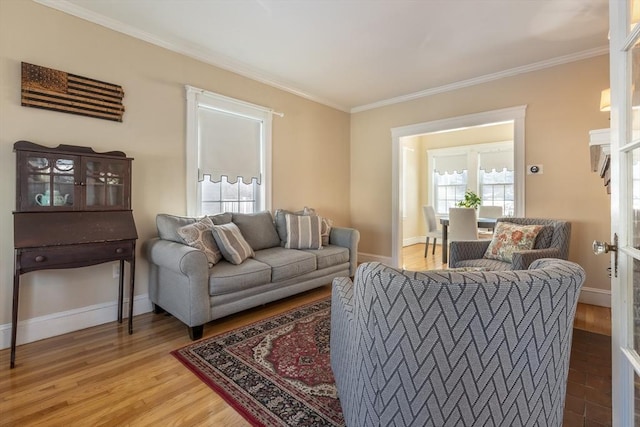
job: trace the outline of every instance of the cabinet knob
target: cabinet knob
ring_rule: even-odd
[[[120,248],[118,248],[114,251],[118,254],[122,254],[124,251],[124,249],[119,247]]]
[[[46,260],[45,256],[41,255],[39,255],[35,257],[35,262],[42,262]]]

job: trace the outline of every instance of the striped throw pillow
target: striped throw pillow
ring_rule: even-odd
[[[286,219],[287,241],[286,239],[285,248],[296,249],[322,249],[321,226],[322,219],[318,216],[306,216],[287,214]]]
[[[213,235],[216,242],[224,259],[233,264],[239,265],[245,260],[254,256],[254,251],[242,235],[236,224],[232,223],[228,223],[226,224],[213,226]]]

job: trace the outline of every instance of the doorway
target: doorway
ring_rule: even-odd
[[[404,218],[409,209],[409,203],[404,203],[405,185],[404,181],[407,153],[416,153],[416,145],[407,144],[407,150],[404,143],[418,136],[440,132],[459,130],[491,124],[511,122],[513,131],[513,154],[515,201],[514,215],[524,215],[524,123],[526,106],[519,106],[510,108],[445,119],[400,127],[392,129],[392,264],[396,267],[401,268],[403,264],[402,250],[404,241],[403,230]]]

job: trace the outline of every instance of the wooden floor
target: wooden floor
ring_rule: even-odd
[[[134,335],[127,335],[126,324],[111,323],[24,345],[17,347],[16,369],[9,369],[9,349],[0,351],[0,426],[75,426],[79,425],[132,426],[160,425],[165,426],[247,426],[247,422],[231,408],[214,392],[172,356],[169,352],[190,343],[186,327],[172,316],[147,313],[134,318]],[[206,325],[204,331],[205,338],[287,310],[299,305],[330,295],[330,285],[309,292],[235,315]],[[607,309],[580,305],[575,327],[602,333],[610,332],[610,316]],[[418,270],[442,268],[440,251],[424,259],[424,245],[415,245],[405,249],[405,268]]]

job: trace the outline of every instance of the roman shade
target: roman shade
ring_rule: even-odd
[[[228,181],[234,183],[241,177],[244,183],[248,183],[255,179],[259,184],[261,180],[261,141],[263,121],[261,119],[230,113],[223,110],[201,105],[198,109],[199,136],[198,157],[198,180],[203,181],[205,175],[209,175],[211,181],[217,182],[221,181],[222,176],[226,176]]]
[[[462,154],[443,156],[438,156],[434,158],[435,164],[434,170],[441,175],[446,173],[451,174],[456,172],[460,173],[464,170],[468,170],[467,161],[467,153]]]
[[[501,171],[505,168],[510,171],[514,171],[513,151],[491,151],[487,152],[479,152],[479,168],[487,172],[496,171]]]

